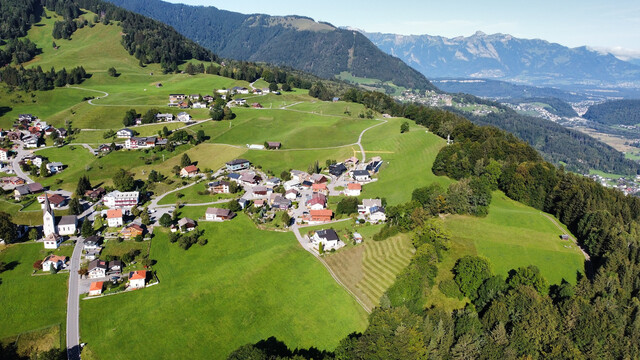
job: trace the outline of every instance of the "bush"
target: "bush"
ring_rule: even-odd
[[[393,236],[399,233],[400,229],[396,226],[384,226],[378,233],[373,236],[373,240],[376,241],[381,241]]]
[[[464,297],[455,281],[452,279],[447,279],[439,283],[438,288],[446,297],[450,298],[454,298],[460,300]]]

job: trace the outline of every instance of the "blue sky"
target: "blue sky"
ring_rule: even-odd
[[[351,26],[371,32],[380,32],[404,34],[426,34],[450,37],[471,35],[478,30],[488,33],[507,33],[517,37],[542,39],[572,47],[585,45],[597,48],[612,49],[622,55],[626,52],[640,58],[640,0],[581,0],[540,0],[536,1],[508,0],[461,1],[377,0],[325,0],[321,1],[281,0],[249,0],[237,1],[205,0],[169,0],[170,2],[197,5],[214,6],[221,9],[246,13],[264,13],[272,15],[303,15],[338,26]]]

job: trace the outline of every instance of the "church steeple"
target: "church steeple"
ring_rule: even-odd
[[[44,195],[43,214],[43,232],[45,237],[51,234],[57,234],[55,223],[55,217],[54,212],[49,202],[47,193],[45,191]]]

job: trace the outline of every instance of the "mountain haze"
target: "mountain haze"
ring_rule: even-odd
[[[596,85],[632,85],[640,88],[640,66],[623,61],[610,54],[604,54],[586,47],[569,48],[561,45],[538,39],[520,39],[507,34],[496,34],[488,35],[479,31],[472,36],[451,38],[427,35],[403,35],[362,32],[378,47],[389,54],[397,56],[429,78],[450,77],[473,78],[486,78],[535,85],[585,84]]]
[[[399,59],[386,54],[359,32],[341,29],[327,23],[319,23],[309,18],[298,16],[272,16],[260,14],[247,15],[218,9],[214,7],[193,6],[169,3],[158,0],[110,0],[114,4],[166,23],[184,35],[223,57],[288,66],[327,78],[333,77],[343,72],[349,72],[354,76],[390,82],[398,86],[420,89],[434,89],[429,81],[419,72],[408,66]]]

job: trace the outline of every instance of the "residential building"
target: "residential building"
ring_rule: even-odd
[[[267,179],[265,183],[266,186],[275,187],[280,185],[281,181],[281,179],[276,177],[272,177],[272,178]]]
[[[280,194],[276,193],[275,193],[273,194],[272,194],[269,200],[272,208],[282,210],[288,210],[291,206],[292,205],[291,201]]]
[[[26,148],[34,148],[38,147],[39,139],[39,137],[34,135],[31,135],[24,137],[22,140],[25,147]]]
[[[101,197],[105,195],[106,192],[104,188],[100,187],[92,190],[87,190],[84,195],[90,198],[94,201],[101,199]]]
[[[120,234],[126,239],[131,239],[136,237],[137,236],[141,236],[144,234],[144,230],[141,225],[135,224],[130,224],[126,226],[120,231]]]
[[[281,143],[279,142],[274,142],[268,141],[270,142],[267,142],[268,149],[272,150],[275,149],[280,149],[281,147]]]
[[[290,189],[285,192],[285,198],[291,201],[295,201],[297,199],[298,195],[299,194],[297,190],[293,189]]]
[[[67,204],[67,198],[63,197],[62,195],[56,194],[43,194],[39,196],[38,196],[37,200],[42,204],[41,206],[44,210],[44,198],[47,197],[51,206],[55,209],[59,209]]]
[[[328,189],[325,183],[314,183],[312,186],[312,191],[315,193],[321,193],[326,194]]]
[[[329,166],[329,173],[334,176],[339,177],[345,172],[347,171],[347,169],[343,162],[338,164],[333,164]]]
[[[344,164],[347,165],[354,166],[358,164],[359,164],[360,161],[357,157],[353,156],[344,161]]]
[[[105,284],[101,281],[97,281],[99,282],[93,282],[91,283],[89,291],[88,296],[96,296],[101,295],[103,288],[103,284]]]
[[[119,227],[123,226],[123,214],[121,209],[109,209],[111,210],[107,210],[107,221],[108,227],[112,228]]]
[[[250,163],[248,160],[244,159],[235,159],[231,161],[226,163],[226,167],[228,171],[237,171],[247,169],[250,167]]]
[[[252,193],[254,198],[258,198],[268,196],[272,191],[272,190],[264,186],[256,186],[252,188]]]
[[[189,94],[189,99],[193,101],[197,101],[200,97],[200,95],[198,94],[191,94],[190,96]]]
[[[208,184],[210,193],[214,193],[218,194],[221,193],[230,193],[230,183],[227,181],[215,181]]]
[[[205,215],[205,219],[211,221],[221,221],[228,220],[232,219],[235,215],[236,214],[227,209],[217,208],[207,208]]]
[[[102,200],[104,205],[110,208],[130,209],[138,204],[139,192],[135,191],[129,192],[121,192],[116,190],[105,195]]]
[[[134,136],[134,131],[126,128],[124,128],[117,131],[116,136],[118,138],[130,138]]]
[[[312,196],[312,198],[307,201],[306,205],[312,210],[321,210],[325,208],[326,206],[326,196],[323,194],[317,193]]]
[[[312,242],[316,245],[323,244],[324,251],[338,248],[339,242],[339,238],[335,230],[331,229],[327,229],[325,230],[319,230],[315,231],[312,237]]]
[[[192,104],[192,108],[195,109],[203,109],[207,108],[207,103],[205,102],[195,102]]]
[[[64,164],[60,162],[51,162],[46,165],[46,167],[50,174],[54,174],[63,170],[64,166]]]
[[[156,120],[157,122],[161,122],[172,121],[174,117],[174,115],[170,113],[159,113],[157,114],[156,115]]]
[[[186,96],[185,94],[170,94],[169,97],[169,101],[172,102],[181,101],[185,100]]]
[[[311,182],[315,184],[325,183],[328,181],[327,177],[321,174],[312,174],[310,178]]]
[[[123,264],[121,260],[111,260],[113,261],[109,261],[109,271],[113,273],[121,273],[121,272],[123,268]]]
[[[303,171],[297,170],[291,170],[290,172],[292,179],[293,180],[298,181],[296,182],[301,183],[305,181],[310,179],[310,175],[307,173]]]
[[[47,249],[56,249],[61,245],[63,238],[57,234],[55,233],[51,233],[47,235],[46,235],[43,241],[44,248]]]
[[[253,172],[246,172],[242,173],[239,179],[239,183],[247,185],[255,185],[259,183],[262,179],[260,176]]]
[[[381,207],[371,207],[369,211],[370,213],[368,217],[369,222],[377,224],[377,223],[381,223],[386,221],[386,216],[385,209]]]
[[[9,155],[9,151],[5,149],[0,149],[0,161],[8,161],[9,158],[8,153]]]
[[[236,86],[231,89],[231,93],[234,94],[249,94],[249,90],[248,89],[244,87],[240,87]]]
[[[177,116],[177,120],[183,122],[187,122],[191,120],[191,116],[188,113],[184,112],[179,112]]]
[[[368,215],[371,213],[371,209],[375,207],[380,208],[382,208],[382,203],[381,199],[363,199],[362,204],[358,206],[358,213],[364,215]]]
[[[172,227],[171,232],[175,232],[179,230],[183,232],[187,232],[190,231],[195,230],[197,225],[195,220],[188,218],[184,218],[180,219],[177,224],[177,226]]]
[[[102,260],[98,259],[95,259],[89,263],[88,268],[88,278],[92,279],[95,278],[103,278],[107,276],[107,272],[109,269],[107,261]]]
[[[20,201],[22,197],[27,195],[30,194],[29,189],[27,185],[21,185],[14,188],[14,197],[16,201]]]
[[[193,165],[189,165],[181,169],[180,174],[181,177],[194,177],[198,175],[198,170],[197,166]]]
[[[68,261],[68,257],[66,256],[52,255],[48,255],[44,260],[42,263],[42,270],[45,271],[51,271],[52,268],[59,271],[65,268]]]
[[[159,139],[156,137],[133,137],[125,140],[125,149],[145,149],[152,148],[159,144]]]
[[[345,195],[350,196],[360,196],[362,188],[362,185],[358,183],[350,183],[347,185],[347,189],[345,191]]]
[[[320,210],[311,209],[309,212],[310,222],[326,222],[331,221],[331,220],[333,216],[333,211],[328,209],[318,209]]]
[[[129,286],[131,289],[135,289],[144,288],[146,284],[147,271],[141,270],[137,271],[130,272],[128,277],[129,279]]]
[[[362,182],[366,182],[371,180],[370,173],[366,170],[355,170],[352,172],[352,176],[355,181]]]
[[[100,237],[96,235],[94,235],[87,238],[83,241],[83,249],[88,252],[102,249],[102,241]]]
[[[363,237],[360,233],[356,232],[355,231],[352,235],[353,239],[356,244],[358,244],[362,243],[363,239]]]

